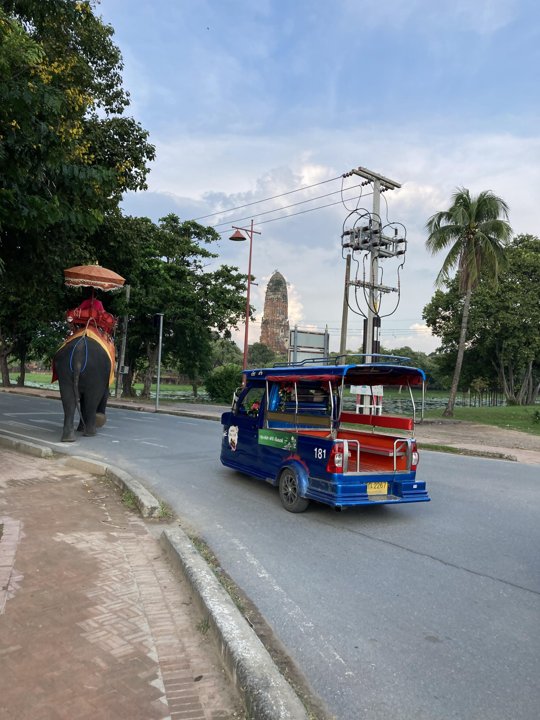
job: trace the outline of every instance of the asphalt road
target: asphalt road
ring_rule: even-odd
[[[111,409],[106,427],[94,438],[81,438],[74,444],[58,443],[63,418],[59,401],[0,394],[0,432],[36,440],[60,450],[101,459],[128,470],[162,498],[209,543],[225,569],[254,601],[321,697],[338,719],[447,720],[451,719],[528,720],[538,717],[540,664],[540,479],[538,467],[500,461],[423,452],[418,473],[429,485],[432,503],[360,508],[340,513],[316,504],[299,516],[282,510],[276,489],[223,468],[219,463],[220,425],[212,421]]]

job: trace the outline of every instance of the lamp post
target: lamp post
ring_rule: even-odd
[[[255,231],[253,227],[253,220],[251,220],[249,229],[232,226],[235,231],[230,237],[230,241],[244,241],[247,239],[243,232],[247,233],[249,240],[249,259],[248,264],[247,287],[246,313],[244,342],[243,359],[243,371],[247,368],[248,347],[249,327],[250,301],[251,276],[253,234],[262,234],[258,231]]]
[[[160,381],[161,369],[162,337],[163,337],[163,321],[164,313],[157,313],[154,318],[159,318],[159,338],[158,351],[156,392],[155,407],[156,412],[158,411],[159,407]]]
[[[115,397],[119,398],[122,392],[125,356],[127,337],[128,320],[129,318],[127,306],[129,304],[130,294],[130,284],[125,284],[126,300],[126,313],[123,319],[121,344],[116,376]]]

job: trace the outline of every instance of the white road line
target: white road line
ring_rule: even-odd
[[[237,538],[231,536],[224,527],[218,524],[218,528],[229,536],[232,542],[243,554],[247,563],[253,566],[259,579],[270,586],[271,590],[279,596],[279,603],[294,624],[308,639],[318,654],[328,662],[329,657],[338,662],[347,669],[346,675],[355,675],[347,666],[346,662],[326,640],[322,635],[314,636],[315,629],[313,624],[307,617],[303,611],[286,593],[276,580]]]
[[[168,449],[168,446],[155,443],[147,441],[141,440],[142,441],[138,441],[142,444],[148,445],[165,449]]]
[[[24,428],[29,428],[35,430],[36,426],[32,424],[12,420],[7,423],[7,425],[12,426],[18,426]],[[58,430],[53,430],[49,428],[45,428],[41,427],[38,429],[48,432],[55,432]],[[57,423],[56,425],[55,423],[56,427],[58,427]]]
[[[146,423],[148,419],[148,417],[141,418],[139,417],[135,417],[132,415],[132,411],[129,412],[131,413],[124,415],[124,419],[133,422]],[[150,415],[150,413],[141,412],[141,414],[143,414],[146,416]]]
[[[25,415],[34,417],[38,415],[57,415],[62,414],[62,411],[50,411],[46,412],[6,412],[2,413],[7,417],[16,416],[21,416]]]
[[[19,438],[24,438],[34,442],[42,442],[50,445],[59,446],[57,447],[65,446],[65,443],[61,442],[54,442],[47,440],[43,438],[37,438],[34,436],[30,436],[15,432],[16,431],[11,431],[5,428],[0,428],[0,432],[4,432]]]

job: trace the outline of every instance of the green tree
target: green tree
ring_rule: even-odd
[[[506,250],[507,261],[499,274],[497,287],[489,280],[481,279],[471,300],[468,328],[468,341],[463,364],[463,377],[470,388],[481,378],[486,380],[490,389],[503,389],[507,402],[517,404],[534,404],[540,390],[540,328],[538,321],[540,314],[540,240],[530,234],[515,237]],[[462,301],[456,278],[448,282],[446,291],[438,290],[424,309],[423,317],[428,325],[441,340],[440,366],[450,373],[452,363],[456,357],[460,332],[459,312]]]
[[[441,345],[432,357],[435,376],[442,389],[450,389],[454,374],[460,336],[463,299],[459,289],[459,279],[455,277],[447,281],[445,289],[437,289],[431,300],[423,309],[423,317],[433,334],[440,339]],[[494,391],[498,386],[497,374],[489,361],[486,367],[485,361],[478,354],[474,340],[478,334],[476,304],[482,292],[483,285],[480,281],[471,300],[468,322],[468,341],[464,353],[460,377],[460,385],[467,389],[477,377],[486,377]]]
[[[242,352],[236,343],[231,339],[225,338],[221,338],[218,336],[213,340],[212,347],[212,369],[228,364],[242,365]]]
[[[381,348],[381,354],[388,354],[396,356],[409,358],[409,365],[422,369],[426,374],[427,383],[432,387],[438,384],[437,373],[437,367],[431,356],[421,351],[415,351],[409,346],[404,346],[388,350]]]
[[[4,269],[0,291],[0,352],[4,358],[16,349],[19,356],[28,350],[10,307],[25,307],[25,338],[31,338],[49,320],[59,317],[65,308],[62,270],[69,266],[99,259],[99,250],[92,242],[92,237],[106,216],[117,208],[122,192],[144,188],[148,162],[154,158],[154,149],[148,142],[147,133],[131,118],[122,116],[129,100],[121,82],[122,59],[112,40],[113,30],[93,14],[94,2],[70,0],[0,0],[0,264]]]
[[[135,372],[143,379],[143,395],[148,395],[156,369],[159,340],[158,329],[153,320],[156,313],[163,313],[162,362],[168,367],[174,367],[190,378],[195,388],[212,368],[212,346],[217,337],[230,337],[230,327],[237,325],[245,311],[246,276],[239,273],[237,268],[222,265],[211,271],[208,266],[218,257],[206,247],[220,238],[214,230],[191,221],[181,222],[176,215],[170,214],[155,224],[147,218],[126,218],[117,213],[106,220],[99,233],[103,263],[121,273],[131,287],[129,306],[125,306],[122,294],[112,298],[107,308],[119,315],[129,314],[126,364],[132,369],[123,387],[124,394],[131,394],[130,386]]]
[[[248,367],[253,368],[269,367],[276,361],[277,355],[270,347],[263,343],[257,342],[248,347]]]
[[[429,233],[426,243],[427,248],[434,254],[450,248],[437,278],[437,285],[441,286],[450,276],[451,271],[457,267],[460,293],[463,299],[460,333],[456,361],[448,403],[442,415],[452,417],[456,398],[467,339],[467,329],[471,297],[479,281],[481,274],[492,282],[496,282],[500,265],[504,258],[504,248],[511,235],[511,229],[508,221],[508,208],[505,202],[490,191],[484,191],[472,199],[468,189],[459,188],[452,197],[452,204],[448,210],[438,212],[429,219],[426,226]]]
[[[215,369],[206,377],[205,386],[212,401],[219,403],[231,403],[234,393],[242,384],[242,369],[240,365],[230,364],[226,364]]]
[[[499,385],[502,389],[508,403],[520,405],[533,404],[538,396],[540,380],[540,328],[539,324],[540,310],[540,240],[530,235],[522,235],[515,238],[507,251],[507,264],[500,276],[497,288],[482,282],[470,312],[476,329],[472,339],[474,351],[479,363],[496,373]]]

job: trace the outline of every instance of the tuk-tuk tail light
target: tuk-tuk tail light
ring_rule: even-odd
[[[419,460],[419,454],[417,448],[416,442],[413,442],[412,446],[411,461],[411,470],[416,470]]]
[[[326,468],[327,472],[332,473],[343,473],[343,443],[334,443],[330,455]]]

